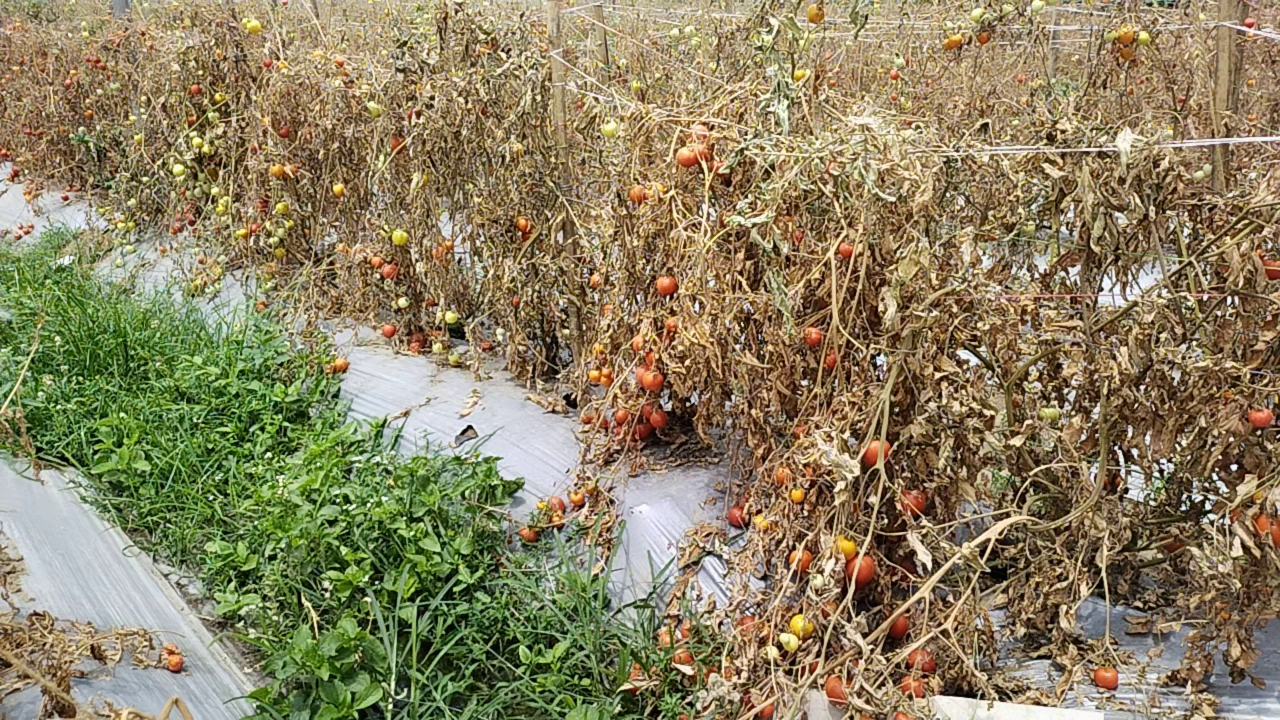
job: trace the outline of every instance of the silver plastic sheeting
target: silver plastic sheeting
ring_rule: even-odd
[[[22,591],[16,597],[22,615],[43,610],[59,620],[91,623],[100,630],[141,629],[151,632],[159,644],[174,642],[187,658],[183,674],[135,667],[127,656],[111,670],[91,662],[84,665],[88,677],[73,680],[73,696],[84,705],[110,700],[119,708],[132,706],[150,715],[157,714],[172,696],[181,696],[196,718],[203,720],[235,720],[249,712],[248,702],[237,700],[256,687],[227,652],[220,646],[164,575],[117,529],[110,527],[83,504],[63,473],[45,469],[38,479],[19,472],[16,464],[0,461],[0,534],[5,538],[7,553],[20,558],[25,570],[17,579]],[[42,693],[36,687],[6,698],[0,708],[0,716],[21,719],[38,717]]]
[[[334,339],[352,364],[342,384],[342,396],[351,402],[351,416],[362,419],[396,417],[404,437],[401,450],[412,455],[428,445],[457,453],[477,452],[497,457],[502,473],[526,481],[510,510],[518,519],[532,514],[537,502],[554,495],[565,497],[573,486],[580,453],[577,422],[548,412],[527,398],[528,393],[505,373],[479,383],[470,371],[445,368],[429,358],[394,353],[379,333],[369,328],[339,332]],[[615,596],[625,601],[645,595],[657,578],[672,577],[678,546],[688,529],[703,522],[722,523],[723,507],[706,503],[716,496],[715,485],[727,479],[727,465],[704,468],[685,467],[666,473],[648,473],[617,483],[621,515],[626,524],[614,577]],[[728,600],[723,581],[724,565],[715,559],[705,563],[699,576],[705,592],[722,604]],[[479,438],[448,449],[467,426],[472,426]]]

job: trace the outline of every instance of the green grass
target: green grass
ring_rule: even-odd
[[[21,382],[14,405],[41,460],[80,468],[88,486],[86,496],[141,544],[169,563],[195,571],[215,600],[219,622],[257,650],[271,684],[251,695],[261,718],[540,718],[671,717],[690,710],[686,685],[677,673],[665,673],[660,686],[635,698],[617,692],[635,662],[669,669],[669,652],[651,642],[658,622],[649,604],[611,610],[605,573],[591,573],[600,560],[569,540],[551,551],[512,551],[502,509],[521,483],[500,477],[494,458],[433,453],[406,459],[395,451],[398,436],[383,423],[349,423],[334,380],[323,372],[330,348],[293,346],[286,332],[268,317],[244,312],[235,325],[211,324],[191,305],[166,294],[143,298],[96,279],[84,263],[58,263],[76,237],[55,231],[22,255],[0,250],[0,398]],[[4,438],[11,452],[24,455],[21,437]],[[74,255],[93,255],[81,242]]]

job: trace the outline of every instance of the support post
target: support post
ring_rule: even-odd
[[[567,68],[563,55],[564,51],[560,0],[546,0],[548,37],[551,60],[551,76],[552,86],[551,109],[557,153],[557,188],[563,203],[562,221],[560,226],[563,247],[569,263],[577,264],[579,256],[578,246],[572,209],[567,201],[572,185],[572,171],[567,122],[566,75]],[[568,344],[574,358],[581,357],[581,316],[583,305],[583,282],[573,284],[574,289],[567,303],[567,317],[571,338]]]
[[[546,0],[551,68],[552,95],[551,108],[559,169],[558,183],[562,196],[567,194],[570,184],[571,163],[568,141],[566,85],[566,66],[562,56],[564,50],[561,23],[560,0]],[[567,212],[563,228],[565,241],[573,237],[574,230],[571,216]]]
[[[112,14],[115,19],[123,19],[128,16],[130,7],[130,0],[112,0],[111,4]]]
[[[605,20],[603,5],[603,0],[600,0],[591,6],[591,15],[593,22],[593,35],[597,61],[602,68],[609,68],[609,58]]]
[[[1216,68],[1214,86],[1213,121],[1213,138],[1225,138],[1231,135],[1228,119],[1235,106],[1238,95],[1236,85],[1238,74],[1236,66],[1236,30],[1225,24],[1239,24],[1240,9],[1238,0],[1218,0],[1218,26],[1216,30]],[[1220,144],[1212,147],[1212,188],[1220,193],[1226,189],[1231,154],[1229,146]]]
[[[1060,31],[1058,25],[1058,13],[1056,5],[1048,9],[1047,16],[1047,22],[1049,26],[1048,39],[1047,67],[1046,68],[1051,91],[1055,79],[1059,56],[1059,47],[1058,43]],[[1056,98],[1056,93],[1050,93]]]

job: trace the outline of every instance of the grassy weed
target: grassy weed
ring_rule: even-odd
[[[248,312],[234,325],[209,324],[194,307],[164,294],[142,299],[96,279],[84,263],[59,261],[74,236],[50,232],[33,251],[0,254],[0,397],[21,381],[16,404],[40,458],[81,468],[94,503],[146,547],[173,564],[196,571],[216,602],[218,619],[259,651],[270,685],[251,694],[260,718],[593,718],[659,716],[685,707],[685,679],[663,671],[653,689],[636,698],[617,691],[634,665],[669,668],[671,650],[653,647],[658,620],[648,605],[611,611],[605,574],[591,574],[599,559],[569,547],[513,552],[500,511],[521,483],[500,477],[494,459],[436,453],[405,459],[394,450],[397,436],[382,423],[347,422],[336,381],[322,371],[330,349],[292,346],[286,333],[268,317]]]

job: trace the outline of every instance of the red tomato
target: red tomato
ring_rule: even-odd
[[[922,648],[916,648],[907,655],[906,662],[908,668],[926,674],[931,674],[935,672],[937,667],[936,660],[933,655],[928,649]]]
[[[801,551],[792,551],[789,556],[789,566],[794,569],[797,569],[801,575],[808,572],[813,560],[812,554],[807,550]]]
[[[1095,669],[1093,676],[1095,685],[1105,690],[1112,691],[1117,690],[1119,683],[1119,675],[1117,669],[1110,667],[1100,667]]]
[[[925,683],[922,679],[910,677],[905,677],[901,684],[901,689],[904,694],[916,698],[922,698],[926,696],[927,692]]]
[[[910,628],[910,622],[905,614],[895,619],[888,630],[888,634],[891,639],[898,641],[902,640],[907,634]]]
[[[656,370],[650,370],[644,374],[641,380],[642,387],[649,392],[658,393],[662,391],[665,381],[664,375]]]
[[[845,568],[846,580],[850,582],[855,590],[863,588],[874,582],[877,574],[877,565],[875,559],[868,555],[864,555],[860,558],[856,556],[847,561]]]
[[[832,705],[839,707],[847,706],[848,700],[843,680],[838,676],[833,675],[827,678],[824,685],[825,694]]]
[[[916,489],[902,491],[900,504],[904,515],[914,518],[922,516],[928,504],[928,495],[925,491]]]
[[[663,297],[669,297],[675,294],[678,289],[678,283],[675,277],[665,275],[658,278],[655,284],[655,287],[659,295]]]
[[[868,445],[862,456],[861,460],[864,467],[869,468],[876,466],[882,460],[887,463],[887,459],[891,449],[891,445],[886,441],[882,443],[880,440],[872,440]]]

